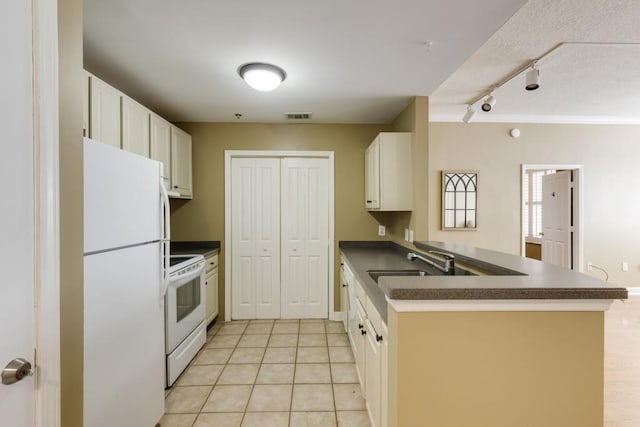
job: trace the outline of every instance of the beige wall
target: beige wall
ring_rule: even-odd
[[[414,198],[414,208],[412,212],[389,212],[371,213],[380,223],[388,226],[389,239],[404,244],[404,228],[414,229],[414,240],[426,240],[428,232],[428,201],[425,195],[428,182],[428,153],[429,143],[428,120],[428,97],[414,97],[405,109],[395,119],[391,126],[393,132],[411,132],[412,134]]]
[[[584,164],[584,261],[606,268],[613,283],[640,286],[640,246],[637,242],[640,231],[640,223],[637,219],[640,205],[640,175],[638,164],[640,157],[640,125],[574,125],[429,123],[429,239],[462,243],[520,255],[521,246],[520,231],[521,164]],[[442,169],[464,169],[479,170],[478,193],[478,231],[440,231],[441,199],[439,174]],[[521,129],[521,136],[516,140],[507,134],[513,126]],[[621,272],[621,261],[629,261],[629,272]],[[589,274],[602,278],[604,274],[595,270]]]
[[[509,427],[516,426],[601,427],[603,422],[604,312],[447,312],[399,313],[389,309],[389,427],[413,427],[434,426],[443,427],[474,426]]]
[[[65,427],[82,426],[83,407],[83,178],[82,117],[82,0],[58,0],[59,92],[60,229],[60,266],[61,270],[60,287],[61,382],[61,425]]]
[[[339,311],[339,254],[337,246],[340,240],[373,240],[380,239],[377,235],[377,221],[364,209],[364,152],[366,148],[380,131],[389,131],[389,127],[376,125],[248,124],[178,123],[180,127],[191,134],[193,139],[193,172],[194,198],[190,201],[172,200],[172,240],[220,240],[222,244],[220,263],[220,313],[224,316],[224,258],[225,254],[224,235],[224,150],[318,150],[335,152],[335,236],[336,240],[335,293],[335,308]]]

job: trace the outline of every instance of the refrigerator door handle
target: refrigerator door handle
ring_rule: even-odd
[[[170,207],[168,194],[161,178],[160,183],[160,190],[162,197],[162,201],[164,213],[162,224],[162,243],[163,251],[162,274],[162,280],[160,296],[161,301],[164,299],[169,283],[170,253]]]

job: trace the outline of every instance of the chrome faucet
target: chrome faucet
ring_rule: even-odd
[[[444,257],[444,266],[442,266],[429,259],[415,253],[411,252],[407,253],[407,260],[412,261],[418,259],[439,270],[446,274],[453,275],[455,274],[455,267],[454,263],[455,259],[455,256],[449,253],[434,250],[430,250],[429,253],[439,255]]]

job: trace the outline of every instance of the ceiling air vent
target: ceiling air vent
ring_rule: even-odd
[[[312,114],[310,113],[286,113],[285,115],[288,121],[289,120],[307,120],[311,119]]]

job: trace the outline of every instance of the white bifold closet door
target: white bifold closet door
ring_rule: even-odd
[[[284,158],[281,163],[282,167],[282,209],[281,213],[282,235],[282,276],[281,280],[282,310],[282,318],[328,318],[328,236],[329,232],[328,191],[328,159],[318,158]]]
[[[231,194],[232,216],[232,319],[241,319],[280,318],[280,158],[233,158],[232,163],[232,189]]]

